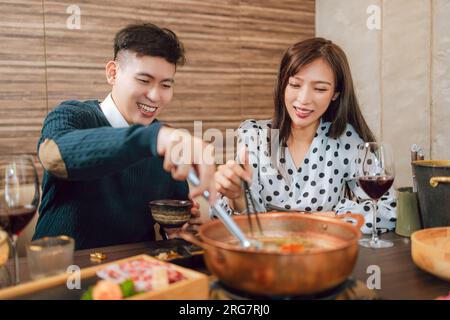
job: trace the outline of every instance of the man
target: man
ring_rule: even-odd
[[[34,238],[65,234],[75,239],[76,249],[89,248],[155,239],[152,217],[149,211],[148,201],[162,199],[188,199],[188,184],[184,181],[194,162],[202,184],[189,194],[194,197],[207,189],[214,195],[213,177],[215,169],[213,164],[208,165],[201,162],[207,145],[199,139],[161,124],[155,119],[172,99],[176,66],[184,64],[184,51],[181,43],[172,31],[149,24],[128,26],[116,34],[114,46],[114,59],[106,63],[106,79],[113,89],[104,101],[65,101],[49,113],[44,123],[38,146],[38,156],[45,170],[42,186],[43,193]],[[184,153],[183,164],[177,158],[180,143],[185,143],[180,149],[196,150],[187,161]],[[192,224],[198,223],[199,211],[194,207]]]

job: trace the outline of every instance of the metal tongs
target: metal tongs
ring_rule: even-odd
[[[243,185],[244,187],[245,199],[247,215],[251,234],[252,234],[253,237],[253,225],[251,215],[253,214],[255,217],[259,231],[260,235],[263,235],[263,230],[258,216],[258,212],[256,211],[256,207],[252,196],[248,182],[244,180],[242,180]],[[241,167],[244,169],[243,165],[241,163]]]
[[[245,248],[249,248],[262,249],[262,242],[255,240],[249,240],[242,231],[233,220],[226,212],[223,207],[222,207],[216,202],[213,207],[218,217],[224,224],[229,231],[234,236],[239,240],[241,247]],[[188,175],[188,181],[195,186],[198,186],[200,183],[200,181],[193,169],[191,169]],[[210,194],[206,189],[203,193],[203,197],[208,201]]]

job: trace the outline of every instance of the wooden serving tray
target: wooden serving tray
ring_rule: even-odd
[[[83,294],[88,290],[89,286],[94,285],[99,279],[96,274],[97,271],[104,268],[109,265],[115,264],[131,260],[142,259],[167,263],[187,277],[188,278],[172,284],[167,288],[159,290],[140,293],[130,297],[127,299],[140,300],[161,300],[165,299],[172,300],[187,300],[208,299],[209,293],[209,289],[208,276],[193,270],[188,269],[171,263],[159,260],[144,254],[122,259],[92,267],[81,269],[81,289],[68,289],[66,284],[70,274],[63,274],[25,283],[20,285],[0,290],[0,299],[44,299],[79,300]]]

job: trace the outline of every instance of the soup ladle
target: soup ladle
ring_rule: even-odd
[[[226,212],[224,208],[216,201],[213,207],[217,217],[219,218],[228,230],[234,237],[238,239],[241,247],[246,248],[254,248],[260,250],[263,246],[261,242],[257,240],[253,239],[248,239],[243,232],[234,221]],[[188,175],[188,181],[195,186],[198,186],[200,183],[199,179],[193,169],[191,169]],[[206,189],[202,195],[207,201],[211,195]]]

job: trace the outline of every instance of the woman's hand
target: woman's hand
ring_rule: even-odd
[[[252,170],[249,164],[247,151],[244,149],[240,154],[240,159],[244,159],[244,161],[240,161],[243,165],[233,160],[229,160],[226,164],[219,166],[215,174],[215,186],[218,192],[222,193],[222,194],[230,199],[235,199],[239,197],[243,194],[241,180],[244,180],[251,184],[252,176]]]

